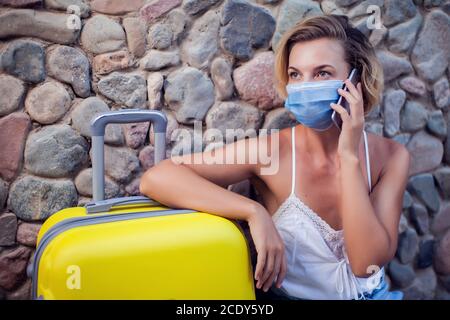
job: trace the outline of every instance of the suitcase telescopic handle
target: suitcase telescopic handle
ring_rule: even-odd
[[[92,158],[93,178],[92,182],[93,188],[93,201],[99,201],[104,200],[104,188],[105,182],[104,171],[104,138],[106,125],[110,123],[125,123],[146,122],[148,121],[153,123],[154,135],[154,163],[156,164],[165,158],[166,148],[166,138],[167,118],[163,112],[155,110],[147,110],[129,109],[104,113],[95,118],[91,123],[92,149]]]

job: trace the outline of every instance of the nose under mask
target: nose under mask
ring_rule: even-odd
[[[344,82],[341,80],[324,80],[326,81],[306,82],[295,84],[288,84],[286,88],[288,95],[287,99],[285,101],[285,106],[295,117],[297,121],[306,126],[319,131],[323,131],[328,129],[334,124],[331,117],[334,110],[333,110],[329,104],[338,102],[339,96],[338,89],[342,87]]]

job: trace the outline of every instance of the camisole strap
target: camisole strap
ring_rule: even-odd
[[[295,167],[295,126],[293,126],[291,131],[292,135],[291,143],[292,147],[292,172],[291,191],[291,195],[294,194],[295,188],[295,178],[296,174]]]
[[[368,180],[369,192],[371,192],[371,186],[372,186],[371,182],[371,178],[370,161],[368,143],[367,134],[365,130],[363,130],[365,147],[365,151],[366,167],[367,174]]]

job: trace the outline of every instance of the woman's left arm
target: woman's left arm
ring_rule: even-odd
[[[402,145],[396,144],[389,159],[383,168],[378,182],[373,189],[370,196],[367,194],[366,183],[362,173],[358,156],[359,145],[364,125],[363,103],[360,83],[356,88],[352,83],[346,82],[350,92],[339,91],[349,103],[351,110],[350,114],[341,106],[332,103],[332,108],[341,114],[343,121],[342,130],[340,135],[338,151],[340,162],[341,186],[340,211],[343,224],[345,245],[351,268],[354,274],[361,277],[370,276],[376,266],[380,268],[392,259],[396,251],[398,234],[398,226],[402,208],[403,197],[409,175],[410,155],[407,149]]]

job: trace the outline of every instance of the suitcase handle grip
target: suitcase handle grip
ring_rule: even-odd
[[[119,205],[132,204],[141,204],[162,205],[155,200],[149,198],[144,196],[132,196],[130,197],[122,197],[104,200],[98,201],[93,201],[86,204],[85,207],[88,214],[95,213],[104,212],[108,212],[114,207]]]
[[[93,188],[93,200],[96,201],[104,200],[104,187],[105,183],[104,170],[104,138],[106,125],[110,123],[123,123],[146,122],[148,121],[153,123],[155,140],[154,144],[155,148],[154,153],[154,164],[156,164],[165,158],[166,148],[166,136],[167,118],[163,112],[155,110],[128,109],[104,113],[95,118],[91,123],[92,148]]]

